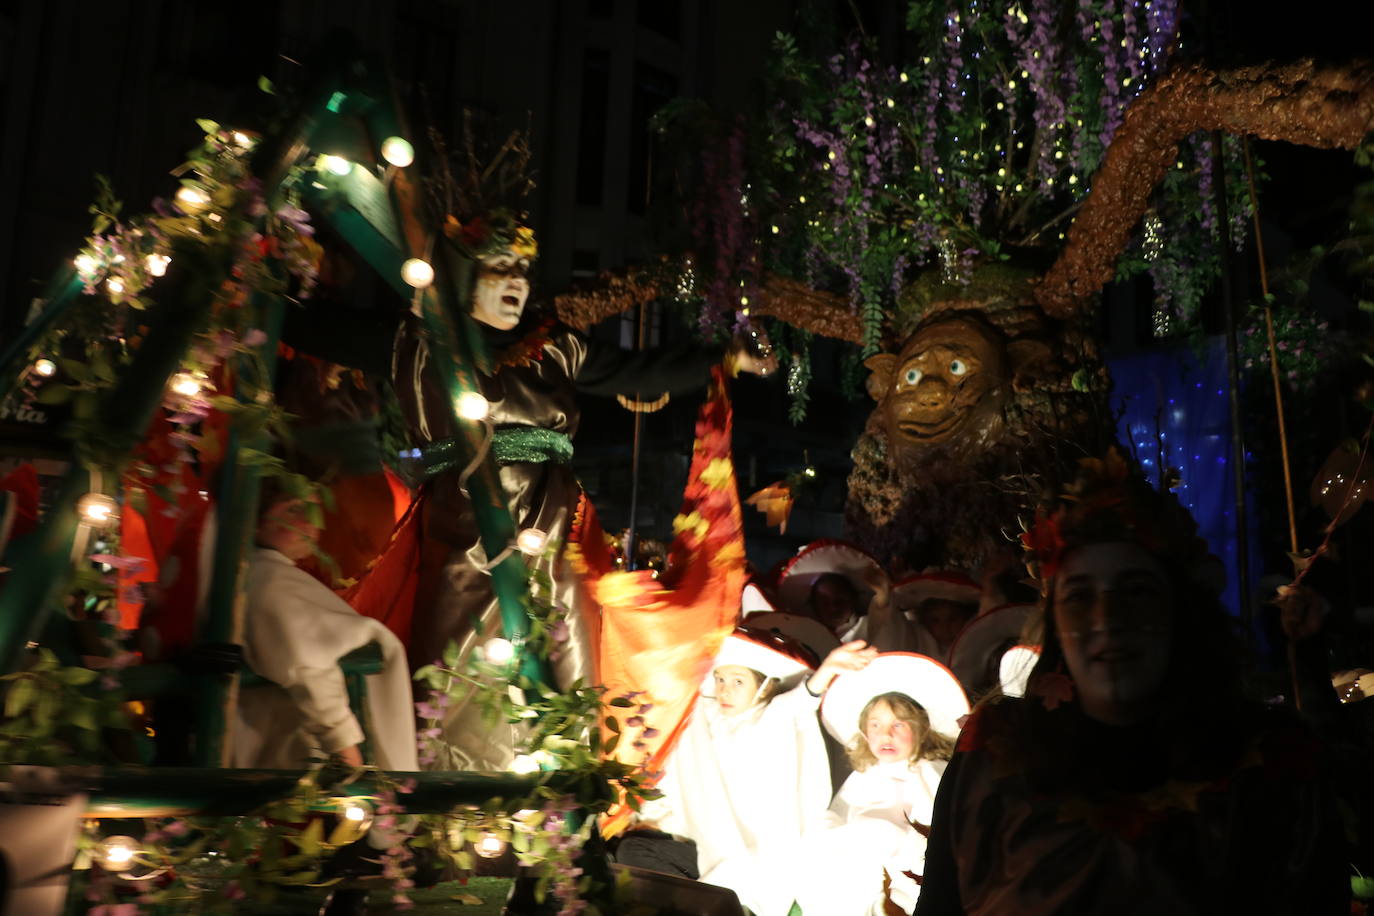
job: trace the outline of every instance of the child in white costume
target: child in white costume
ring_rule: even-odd
[[[839,672],[861,670],[877,653],[856,641],[836,648],[815,671],[788,653],[778,636],[740,629],[724,641],[689,723],[664,766],[663,797],[645,806],[643,817],[665,831],[695,841],[700,881],[730,888],[757,916],[786,916],[793,902],[792,877],[796,851],[803,833],[823,825],[830,784],[828,759],[815,716],[820,697]]]
[[[855,768],[831,803],[825,827],[808,835],[796,868],[796,897],[804,916],[882,916],[888,899],[905,913],[913,912],[921,887],[913,876],[922,874],[925,846],[935,794],[958,731],[958,719],[970,711],[966,695],[949,670],[929,657],[906,653],[883,654],[863,671],[838,677],[825,699],[820,716],[829,733],[846,745]]]

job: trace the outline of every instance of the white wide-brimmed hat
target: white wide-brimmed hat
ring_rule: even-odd
[[[840,645],[840,641],[829,629],[814,618],[780,612],[752,614],[744,620],[743,624],[751,629],[768,631],[794,640],[799,643],[814,656],[816,665]]]
[[[989,657],[1009,642],[1014,644],[1018,641],[1025,623],[1035,609],[1035,605],[1013,604],[991,609],[979,615],[969,622],[959,634],[950,650],[950,667],[965,689],[971,691],[983,689],[992,685],[984,682],[988,679]]]
[[[1029,678],[1040,656],[1040,647],[1025,645],[1016,645],[1006,651],[1001,658],[999,666],[999,677],[1002,693],[1010,697],[1021,697],[1025,695]]]
[[[892,595],[893,605],[910,619],[914,619],[915,612],[923,601],[930,599],[941,599],[963,603],[977,605],[981,594],[981,587],[965,574],[954,571],[939,571],[925,573],[904,578],[894,585]]]
[[[950,670],[930,657],[913,653],[893,652],[882,654],[860,671],[845,673],[836,678],[824,695],[821,707],[821,720],[827,731],[844,746],[850,744],[862,731],[859,719],[866,704],[874,697],[893,692],[907,695],[926,710],[933,731],[950,738],[956,737],[961,729],[960,719],[969,713],[970,707],[966,694]]]
[[[760,672],[765,677],[782,681],[813,670],[811,665],[805,660],[806,649],[792,639],[764,630],[757,630],[747,627],[739,627],[725,639],[703,680],[702,692],[709,695],[712,691],[712,674],[718,667],[730,665],[740,666]]]
[[[796,556],[786,564],[779,575],[778,593],[785,610],[795,613],[805,613],[808,609],[811,589],[820,576],[829,573],[841,574],[852,584],[859,598],[859,613],[863,612],[872,598],[873,590],[867,579],[874,573],[886,576],[879,563],[871,556],[856,545],[836,540],[820,540],[802,547]]]

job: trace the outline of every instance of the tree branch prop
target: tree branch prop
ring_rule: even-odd
[[[852,310],[844,297],[815,289],[799,281],[777,275],[769,275],[749,308],[752,315],[773,317],[799,328],[824,336],[861,344],[863,340],[861,317]],[[659,268],[631,268],[602,272],[595,280],[569,292],[555,297],[554,304],[559,320],[583,331],[608,318],[668,294],[665,271]]]
[[[1221,72],[1191,66],[1169,74],[1140,95],[1128,111],[1093,182],[1093,188],[1069,233],[1066,248],[1035,289],[1035,300],[1052,316],[1063,318],[1083,308],[1114,275],[1116,262],[1148,207],[1151,194],[1177,158],[1177,144],[1195,130],[1217,130],[1314,147],[1355,149],[1374,122],[1374,66],[1365,61],[1338,68],[1323,67],[1306,60],[1284,65],[1270,64]]]

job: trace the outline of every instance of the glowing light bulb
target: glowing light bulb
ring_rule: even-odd
[[[394,136],[385,139],[381,146],[381,153],[384,159],[390,164],[397,167],[406,167],[412,164],[414,160],[414,150],[412,145],[402,137]]]
[[[367,830],[373,822],[373,808],[364,800],[355,798],[341,797],[333,800],[344,821],[353,828],[360,833]]]
[[[246,133],[237,130],[232,132],[231,138],[236,146],[242,150],[250,149],[254,144],[254,139]]]
[[[516,539],[516,547],[523,553],[527,555],[537,555],[543,551],[548,539],[547,535],[544,531],[534,528],[527,528],[520,531]]]
[[[480,856],[487,858],[497,858],[505,851],[506,843],[495,834],[490,832],[485,832],[474,844],[474,851]]]
[[[99,265],[98,261],[90,255],[86,254],[81,254],[76,257],[73,262],[74,266],[78,272],[84,275],[92,274],[98,269]]]
[[[402,265],[401,272],[402,279],[409,285],[418,289],[426,288],[432,284],[434,279],[434,269],[427,261],[417,258],[407,259]]]
[[[113,498],[104,494],[91,492],[78,499],[77,508],[83,522],[90,525],[98,527],[107,525],[117,517],[117,504]]]
[[[342,157],[335,155],[326,155],[322,157],[321,164],[323,168],[333,174],[340,176],[346,176],[352,169],[352,163],[348,160]]]
[[[145,266],[149,274],[155,277],[161,277],[166,274],[167,268],[171,261],[170,256],[154,253],[146,256],[145,261]]]
[[[455,402],[455,408],[458,415],[464,419],[475,421],[480,421],[488,417],[490,405],[486,398],[476,391],[469,391],[460,395]]]
[[[108,292],[113,295],[117,295],[123,292],[125,288],[125,283],[120,277],[112,277],[107,280],[105,285]]]
[[[864,120],[865,126],[869,128],[873,128],[876,122],[872,116],[866,116]]]
[[[899,80],[904,83],[908,82],[909,78],[907,73],[903,71],[899,75]]]
[[[140,848],[138,842],[130,836],[111,836],[104,839],[97,847],[96,853],[98,864],[107,871],[116,872],[123,870],[132,863]]]
[[[531,755],[525,754],[520,754],[515,757],[509,767],[509,771],[520,775],[524,775],[536,772],[539,768],[539,764]]]
[[[805,195],[800,195],[799,198],[799,202],[803,204],[807,203],[806,202],[806,198]]]
[[[515,647],[510,641],[500,637],[496,637],[489,640],[482,646],[486,660],[494,664],[501,665],[509,663],[515,657]]]
[[[51,360],[46,358],[39,358],[33,365],[33,369],[34,373],[41,377],[47,378],[55,375],[57,368],[56,364]]]
[[[741,306],[749,306],[749,298],[746,296],[741,296],[740,301]]]
[[[780,234],[780,227],[777,225],[771,225],[771,232],[774,234]]]
[[[193,397],[200,394],[202,387],[201,382],[193,374],[186,372],[178,372],[172,376],[168,387],[175,393],[187,397]]]
[[[204,192],[196,188],[184,186],[178,190],[174,196],[177,202],[185,209],[198,209],[207,205],[210,201],[209,196]]]

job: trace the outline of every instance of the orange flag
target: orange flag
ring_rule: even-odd
[[[714,371],[710,393],[698,415],[694,450],[681,512],[676,519],[665,572],[656,580],[649,570],[616,571],[594,512],[580,510],[570,538],[569,559],[582,576],[587,599],[600,618],[599,672],[608,700],[630,694],[634,705],[627,708],[607,706],[604,713],[619,720],[621,738],[613,756],[657,774],[687,722],[701,684],[721,644],[736,624],[746,573],[741,506],[731,456],[732,411],[722,370]],[[625,809],[613,812],[602,825],[608,836],[624,828],[631,812]]]

